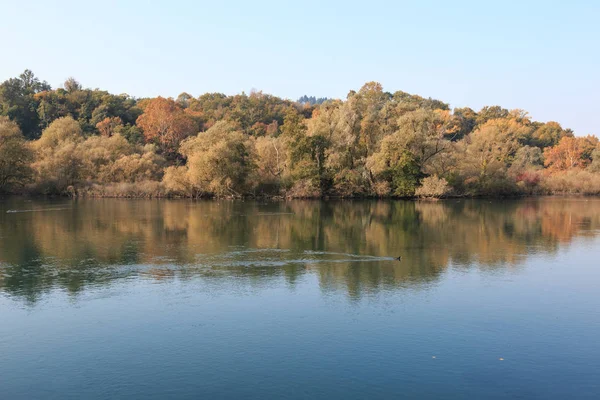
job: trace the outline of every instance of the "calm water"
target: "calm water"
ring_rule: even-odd
[[[513,201],[381,202],[204,202],[128,200],[0,200],[0,395],[1,399],[212,398],[366,399],[373,398],[599,399],[600,391],[600,199],[550,198]]]

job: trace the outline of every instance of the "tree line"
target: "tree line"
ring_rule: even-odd
[[[497,106],[487,106],[478,111],[467,108],[450,108],[448,103],[403,92],[386,92],[378,82],[369,82],[357,91],[350,91],[345,100],[304,98],[292,101],[257,91],[230,96],[218,93],[209,93],[196,97],[184,92],[176,98],[135,98],[125,94],[116,95],[97,89],[86,89],[73,78],[67,79],[62,88],[53,89],[27,69],[20,77],[8,79],[0,85],[0,192],[84,196],[171,197],[238,197],[253,196],[308,197],[434,197],[569,193],[600,194],[600,144],[596,136],[576,136],[556,122],[535,122],[522,110],[510,110]]]

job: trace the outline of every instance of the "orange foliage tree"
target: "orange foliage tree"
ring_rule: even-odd
[[[544,149],[545,166],[552,172],[559,171],[564,171],[573,168],[584,168],[591,160],[591,155],[598,141],[596,137],[589,136],[587,137],[563,137],[557,145],[553,147]]]
[[[136,124],[143,129],[146,141],[151,142],[157,142],[166,153],[175,153],[177,150],[181,141],[191,135],[197,133],[196,123],[190,116],[186,114],[181,106],[173,100],[158,97],[149,101],[145,108],[144,113],[138,117]]]
[[[110,137],[114,134],[117,127],[123,124],[122,119],[118,117],[114,117],[110,118],[108,117],[103,120],[97,123],[96,127],[102,136]]]

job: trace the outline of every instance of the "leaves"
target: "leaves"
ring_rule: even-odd
[[[592,161],[591,156],[599,140],[594,137],[585,137],[581,138],[571,137],[563,137],[555,147],[547,148],[544,152],[544,156],[545,160],[544,164],[548,169],[549,172],[558,171],[563,171],[574,168],[584,168]]]
[[[220,196],[230,196],[239,197],[250,192],[256,183],[253,177],[256,170],[254,142],[237,130],[234,124],[226,122],[219,122],[207,131],[185,141],[181,145],[180,152],[187,157],[187,163],[185,167],[176,167],[168,169],[165,175],[165,184],[173,190],[178,192],[193,193],[208,193]]]
[[[186,114],[181,106],[171,99],[167,99],[159,97],[150,101],[146,106],[142,115],[138,118],[136,123],[143,130],[145,138],[149,142],[155,142],[169,155],[175,154],[182,140],[196,132],[197,128],[195,123],[191,117]]]
[[[32,171],[30,164],[33,159],[33,153],[27,145],[21,132],[18,126],[15,122],[9,120],[9,118],[0,116],[0,192],[6,192],[16,187],[20,187],[29,182],[32,177]]]
[[[304,95],[297,103],[258,91],[230,96],[219,93],[209,93],[196,97],[184,91],[175,99],[161,97],[142,99],[84,88],[75,78],[68,78],[63,88],[53,90],[29,70],[0,84],[0,111],[4,132],[0,163],[4,171],[22,171],[2,190],[15,190],[34,179],[33,191],[64,194],[69,186],[80,187],[87,185],[162,179],[173,195],[193,195],[241,196],[258,193],[294,196],[413,196],[418,187],[426,192],[444,180],[457,195],[533,193],[551,186],[565,192],[564,182],[577,174],[565,172],[586,168],[589,174],[600,173],[598,138],[576,136],[556,122],[534,122],[524,110],[510,110],[497,106],[486,106],[477,112],[469,108],[452,109],[445,102],[400,91],[389,93],[377,82],[368,82],[357,91],[351,90],[345,100],[319,99]],[[23,137],[9,132],[23,132],[29,143]],[[562,178],[551,180],[555,174],[565,174]],[[556,185],[544,185],[552,180]]]

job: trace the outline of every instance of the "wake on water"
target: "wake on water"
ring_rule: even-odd
[[[307,250],[301,251],[294,251],[287,249],[266,248],[262,249],[241,249],[219,254],[197,254],[196,261],[199,265],[224,267],[229,266],[241,267],[266,266],[271,266],[275,267],[293,264],[339,263],[394,261],[399,259],[396,257],[385,257],[336,252]]]
[[[67,210],[71,208],[44,208],[42,209],[37,209],[17,210],[7,210],[6,213],[20,213],[33,212],[50,211],[54,211]]]

